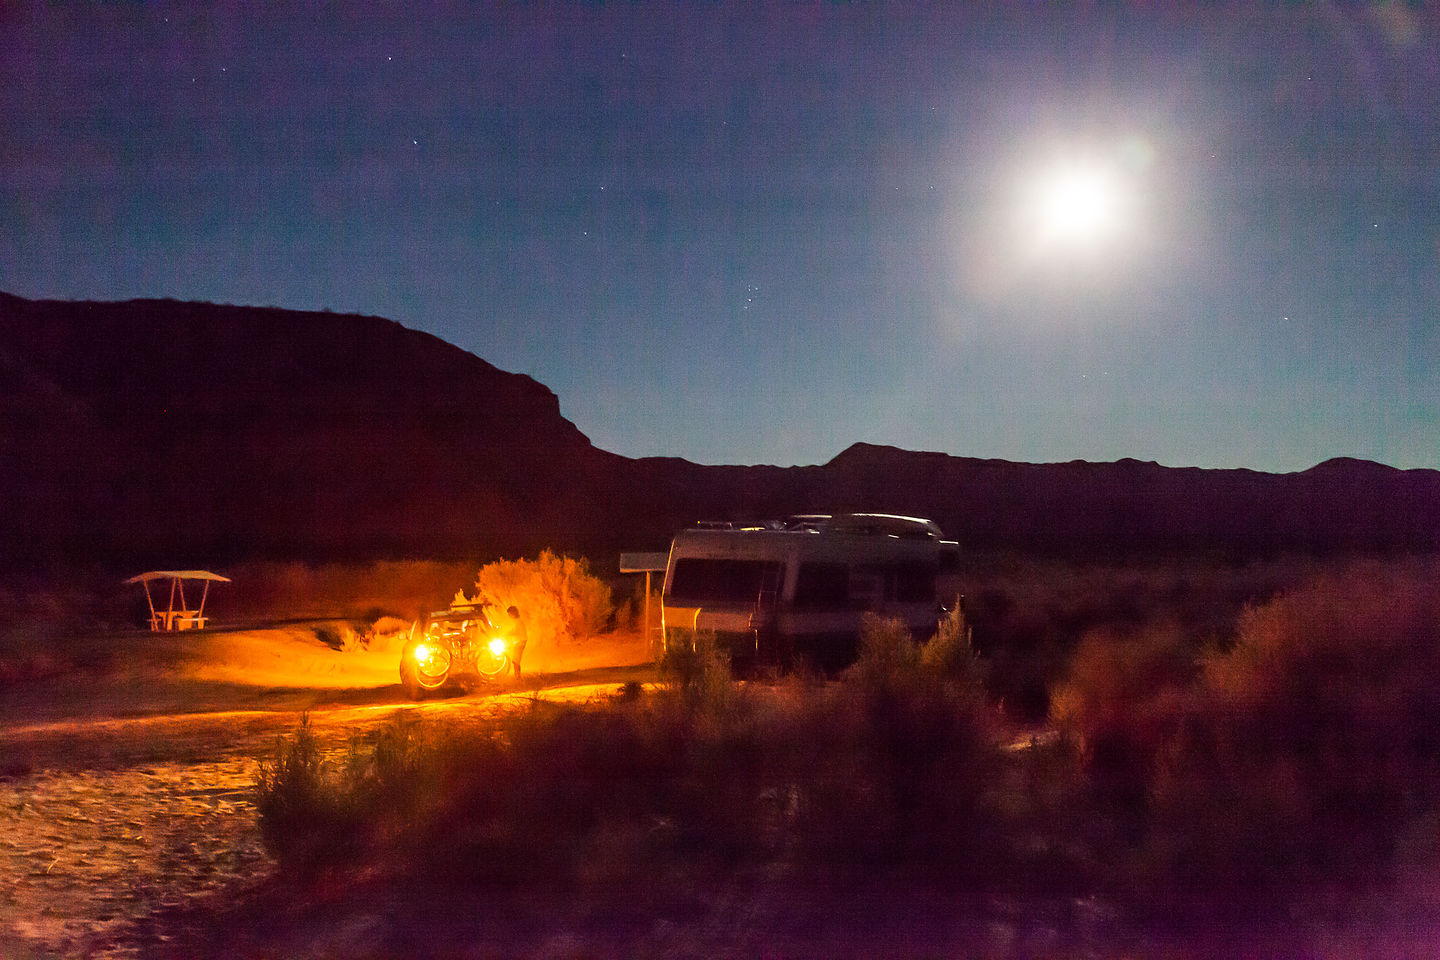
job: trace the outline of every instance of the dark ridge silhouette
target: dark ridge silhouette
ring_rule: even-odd
[[[376,317],[151,300],[110,303],[30,301],[0,293],[0,486],[7,508],[0,516],[0,568],[19,570],[223,563],[244,559],[360,560],[398,557],[479,558],[532,553],[545,546],[592,555],[603,567],[620,549],[663,549],[674,530],[697,520],[777,517],[792,513],[870,510],[928,516],[970,549],[1033,552],[1081,558],[1203,552],[1239,558],[1292,552],[1433,551],[1440,547],[1440,473],[1338,458],[1294,474],[1164,467],[1151,462],[1025,464],[855,443],[826,464],[810,466],[704,466],[673,458],[628,459],[598,449],[561,414],[555,394],[529,377],[508,373],[437,338]]]

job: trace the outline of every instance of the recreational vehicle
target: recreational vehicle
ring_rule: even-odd
[[[940,607],[936,584],[958,565],[958,545],[942,539],[941,530],[929,520],[881,514],[801,515],[787,521],[758,524],[701,524],[676,534],[670,550],[662,594],[662,621],[666,645],[693,643],[696,635],[711,635],[737,666],[760,664],[786,666],[799,661],[832,671],[855,659],[862,615],[867,612],[902,620],[921,640],[934,632]]]

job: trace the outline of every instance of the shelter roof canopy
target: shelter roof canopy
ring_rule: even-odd
[[[126,584],[142,583],[160,579],[201,580],[206,580],[224,582],[231,582],[229,578],[204,570],[166,570],[164,571],[151,571],[140,574],[125,581]]]

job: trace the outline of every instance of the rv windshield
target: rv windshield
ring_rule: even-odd
[[[699,605],[718,602],[754,602],[767,590],[773,591],[780,578],[781,564],[776,561],[698,558],[683,558],[675,561],[668,598],[679,603]]]

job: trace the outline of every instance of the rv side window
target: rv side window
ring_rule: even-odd
[[[805,608],[824,608],[843,607],[849,604],[849,569],[844,563],[802,563],[798,568],[794,593],[794,606]]]
[[[669,598],[677,602],[699,605],[718,602],[755,602],[765,590],[773,591],[779,582],[781,565],[773,561],[699,558],[683,558],[675,561],[671,582]]]
[[[851,568],[849,572],[848,593],[855,606],[874,608],[886,599],[887,572],[883,567],[868,565]]]
[[[849,587],[850,597],[861,605],[873,605],[885,602],[913,603],[918,602],[933,602],[935,598],[935,571],[933,567],[923,564],[888,564],[856,567],[851,572]]]
[[[900,602],[931,602],[935,600],[935,570],[928,566],[916,564],[899,566],[893,569],[893,590],[891,595],[894,600]]]

